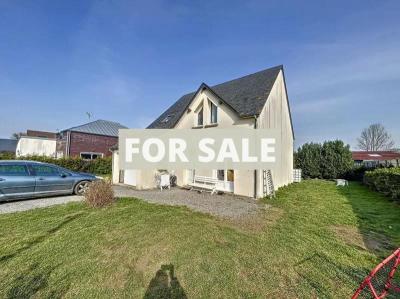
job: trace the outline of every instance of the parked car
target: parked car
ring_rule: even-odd
[[[67,194],[74,194],[82,195],[90,183],[97,179],[95,175],[84,173],[77,173],[52,164],[31,161],[13,160],[0,161],[0,201],[4,201],[25,198],[29,198]]]

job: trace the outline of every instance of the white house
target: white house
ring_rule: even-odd
[[[188,128],[206,130],[237,127],[252,129],[264,128],[278,129],[281,133],[282,162],[272,174],[274,189],[290,184],[293,180],[293,147],[294,135],[284,75],[283,66],[278,66],[210,87],[203,82],[196,91],[185,95],[180,98],[154,121],[147,129],[177,129]],[[245,170],[223,169],[210,169],[208,170],[174,170],[178,186],[193,185],[198,177],[210,179],[219,190],[249,197],[262,197],[270,193],[266,178],[268,170],[260,169]],[[139,189],[154,188],[156,183],[154,178],[158,170],[121,170],[118,165],[119,155],[117,147],[113,147],[113,182],[131,185]]]

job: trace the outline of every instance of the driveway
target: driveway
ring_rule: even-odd
[[[25,200],[13,201],[2,203],[0,203],[0,214],[10,213],[30,210],[33,209],[46,207],[56,205],[79,201],[83,200],[83,196],[69,195],[71,196],[66,196],[50,197],[34,199]]]
[[[195,191],[190,191],[178,188],[171,188],[171,190],[166,189],[162,191],[158,189],[150,190],[136,190],[132,188],[124,186],[114,186],[115,195],[118,197],[134,197],[139,198],[151,203],[178,206],[186,206],[191,209],[200,212],[212,214],[212,215],[227,218],[239,218],[241,217],[255,214],[263,208],[258,202],[250,198],[237,196],[232,194],[212,195],[207,192],[199,193]]]
[[[207,192],[199,193],[195,191],[190,191],[178,188],[171,188],[171,190],[162,190],[157,189],[151,190],[138,190],[125,186],[114,186],[115,197],[135,197],[151,203],[176,206],[186,206],[195,211],[206,213],[225,218],[238,218],[255,214],[262,209],[261,205],[251,198],[241,197],[232,194],[212,195]],[[2,203],[0,203],[0,214],[10,213],[23,211],[84,200],[82,196],[71,195],[69,196],[63,196],[24,200]]]

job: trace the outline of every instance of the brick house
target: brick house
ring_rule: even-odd
[[[57,134],[56,152],[57,157],[80,157],[86,159],[94,159],[100,157],[111,156],[110,147],[118,143],[118,130],[127,128],[119,123],[105,120],[97,120],[92,122],[78,126],[63,130]]]

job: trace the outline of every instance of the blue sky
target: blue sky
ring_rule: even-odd
[[[104,119],[116,121],[133,128],[144,127],[183,94],[194,90],[203,82],[212,85],[280,64],[284,65],[297,145],[306,142],[340,138],[354,147],[360,131],[371,123],[380,122],[387,128],[400,148],[400,1],[195,1],[36,1],[0,0],[0,100],[1,106],[0,137],[9,137],[12,133],[31,129],[55,131],[88,122],[87,111],[93,114],[92,119]]]

